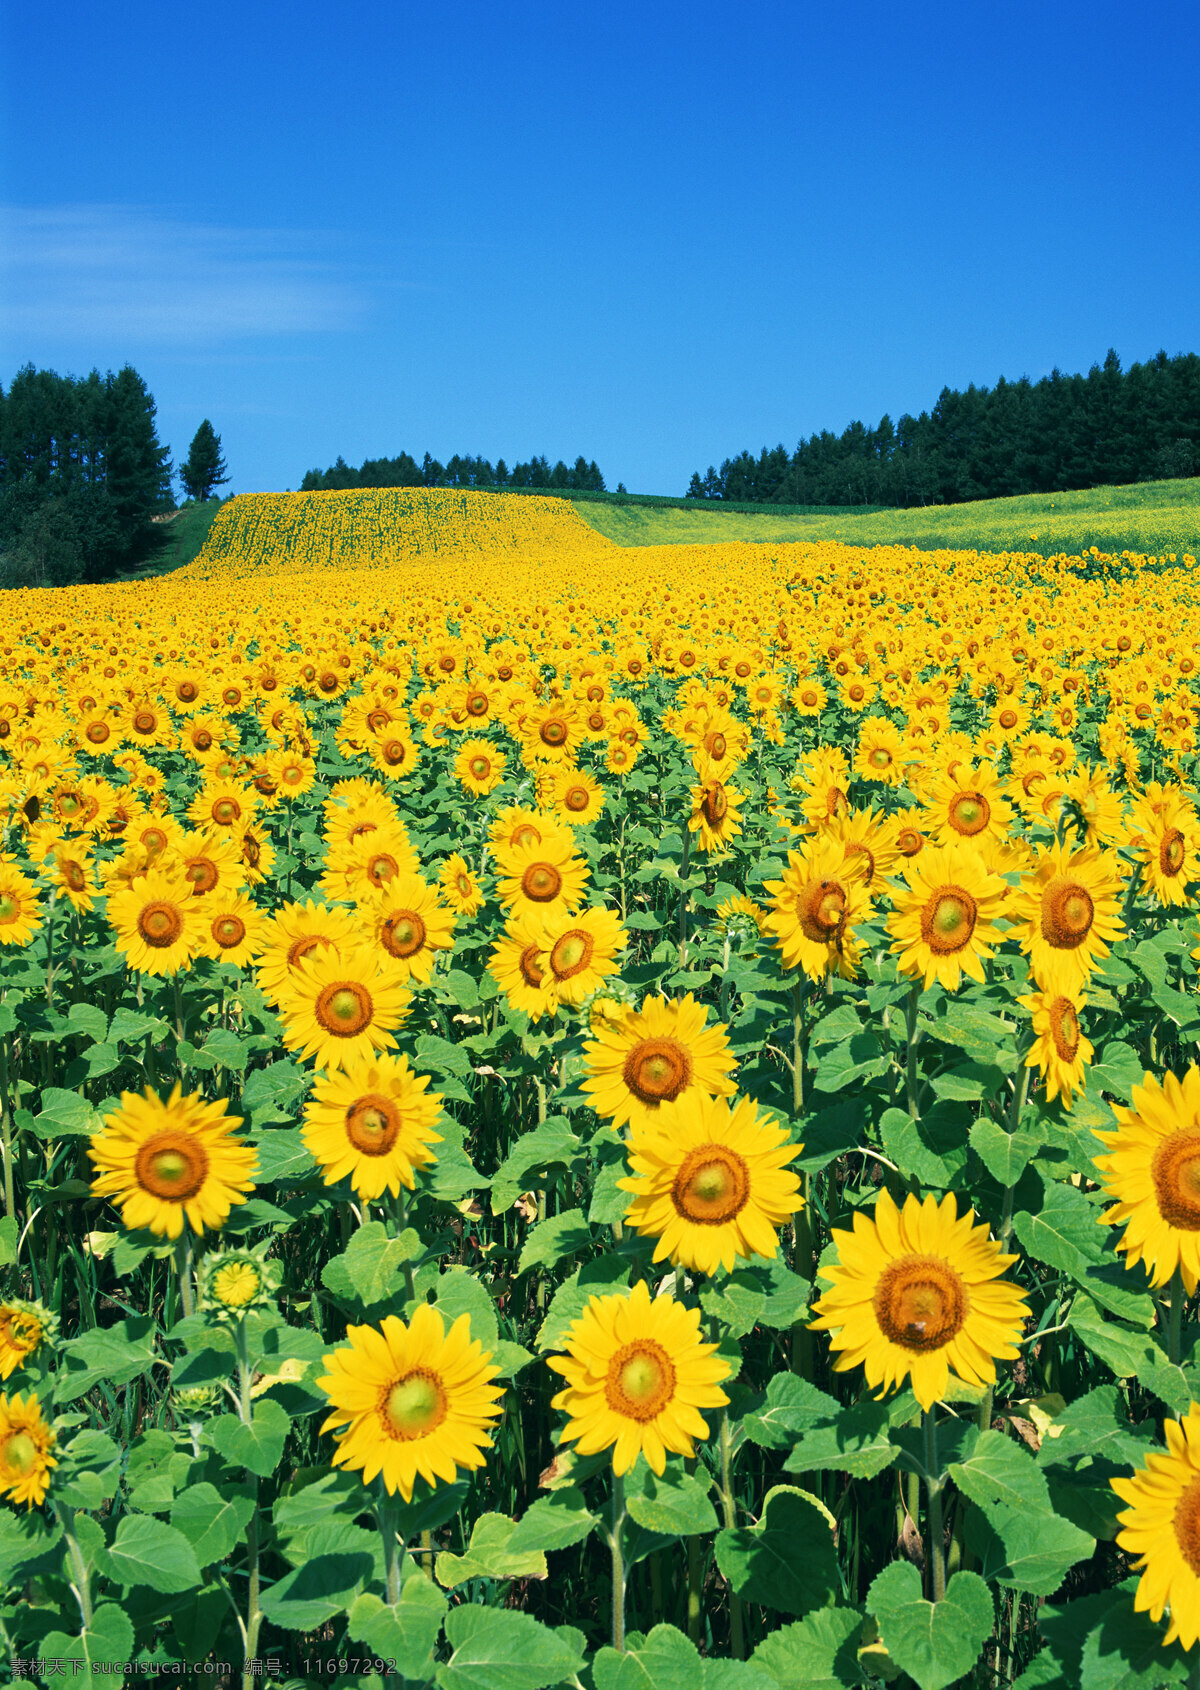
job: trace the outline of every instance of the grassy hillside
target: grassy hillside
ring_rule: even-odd
[[[857,510],[851,506],[836,513],[787,514],[764,507],[754,512],[699,505],[680,510],[583,501],[574,506],[582,520],[619,545],[710,544],[719,541],[837,541],[857,545],[899,544],[928,549],[942,548],[1079,554],[1093,546],[1108,554],[1128,551],[1157,555],[1200,553],[1200,479],[1196,478],[973,502],[958,505],[889,510]]]

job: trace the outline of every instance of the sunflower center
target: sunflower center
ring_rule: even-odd
[[[1060,879],[1051,883],[1042,896],[1041,922],[1044,939],[1053,947],[1066,950],[1075,949],[1083,944],[1092,926],[1094,918],[1094,903],[1087,889],[1077,881]]]
[[[961,950],[969,944],[975,928],[977,916],[977,905],[970,893],[955,884],[939,888],[928,901],[921,912],[922,938],[932,952],[941,955],[952,954]]]
[[[671,1196],[677,1213],[694,1223],[705,1225],[720,1225],[738,1214],[747,1202],[750,1190],[749,1170],[743,1159],[725,1145],[705,1144],[694,1149],[686,1156],[673,1182]]]
[[[1186,846],[1182,833],[1177,829],[1170,829],[1161,840],[1159,848],[1159,860],[1160,872],[1173,878],[1179,875],[1183,867],[1186,851]]]
[[[1172,1520],[1172,1525],[1178,1547],[1182,1557],[1194,1575],[1200,1576],[1200,1477],[1192,1479],[1179,1497]]]
[[[550,966],[555,978],[561,981],[579,974],[589,966],[594,952],[593,936],[583,929],[575,929],[563,934],[555,943],[550,953]]]
[[[390,915],[383,923],[380,930],[380,939],[385,950],[395,957],[407,958],[417,953],[425,943],[426,927],[420,915],[414,911],[401,911]]]
[[[434,1374],[421,1369],[404,1377],[384,1392],[380,1407],[384,1433],[394,1440],[408,1441],[429,1435],[442,1423],[447,1413],[447,1400],[440,1379]]]
[[[218,946],[224,949],[233,948],[242,943],[246,936],[246,928],[244,922],[238,917],[230,914],[217,918],[212,925],[213,936]]]
[[[3,1445],[3,1465],[10,1472],[21,1478],[26,1477],[33,1469],[38,1457],[37,1445],[28,1432],[18,1430],[9,1435]]]
[[[137,919],[138,930],[145,943],[152,948],[167,948],[178,941],[183,931],[183,919],[180,911],[174,904],[166,901],[156,901],[145,906],[140,912]]]
[[[892,1262],[881,1276],[872,1301],[879,1328],[891,1342],[911,1351],[923,1354],[943,1347],[951,1341],[963,1327],[970,1306],[966,1284],[943,1258],[909,1255]]]
[[[990,805],[982,794],[975,792],[959,793],[951,803],[948,817],[950,825],[956,832],[969,837],[974,836],[985,830],[990,819]]]
[[[135,1161],[135,1175],[138,1185],[145,1191],[162,1200],[182,1202],[192,1197],[201,1189],[208,1172],[208,1156],[199,1141],[178,1132],[168,1131],[154,1135],[139,1148]]]
[[[335,982],[323,988],[317,998],[314,1008],[315,1018],[324,1031],[338,1037],[350,1038],[362,1033],[371,1023],[374,1008],[371,996],[365,986],[357,982]]]
[[[626,1086],[643,1103],[652,1105],[674,1100],[690,1084],[692,1075],[692,1060],[687,1050],[672,1037],[642,1040],[630,1051],[625,1060],[623,1075]]]
[[[522,876],[521,887],[525,896],[534,902],[549,903],[559,896],[563,884],[562,875],[554,865],[544,862],[530,864]]]
[[[393,1100],[381,1094],[370,1093],[357,1098],[346,1112],[345,1129],[350,1143],[362,1154],[373,1157],[386,1155],[392,1148],[399,1135],[401,1124],[399,1109]]]
[[[823,879],[810,885],[798,896],[796,910],[799,924],[807,939],[816,944],[827,944],[839,937],[844,927],[848,900],[845,888],[837,880]]]
[[[1151,1172],[1161,1216],[1168,1225],[1186,1232],[1200,1232],[1200,1129],[1186,1128],[1166,1136],[1151,1160]]]
[[[1058,1057],[1065,1062],[1073,1062],[1077,1055],[1080,1039],[1080,1030],[1077,1012],[1074,1005],[1069,998],[1061,996],[1053,1000],[1048,1010],[1050,1031]]]
[[[710,827],[718,827],[728,814],[729,804],[724,786],[717,781],[706,788],[701,805],[701,809],[705,820]]]
[[[674,1395],[676,1379],[674,1368],[664,1348],[653,1340],[642,1338],[622,1347],[609,1361],[605,1385],[605,1395],[608,1406],[614,1412],[642,1423],[652,1420],[668,1405]]]

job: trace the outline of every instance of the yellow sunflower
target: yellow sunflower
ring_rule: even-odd
[[[551,1400],[570,1417],[561,1437],[574,1442],[580,1455],[591,1455],[613,1446],[613,1472],[620,1477],[631,1470],[640,1454],[656,1474],[664,1473],[667,1451],[691,1458],[695,1440],[708,1438],[709,1428],[699,1411],[724,1407],[729,1399],[720,1386],[730,1375],[730,1365],[714,1353],[717,1345],[699,1340],[700,1309],[688,1309],[667,1295],[651,1300],[646,1283],[640,1280],[631,1293],[592,1297],[564,1337],[565,1356],[548,1358],[547,1365],[566,1379],[566,1387]]]
[[[324,1357],[328,1372],[317,1381],[332,1409],[320,1429],[340,1435],[332,1462],[346,1469],[361,1469],[364,1483],[369,1484],[381,1473],[386,1490],[410,1503],[418,1475],[430,1484],[454,1482],[458,1469],[473,1470],[484,1464],[483,1450],[492,1446],[489,1428],[498,1417],[502,1389],[492,1382],[499,1376],[481,1342],[471,1339],[469,1316],[461,1315],[447,1332],[441,1314],[429,1304],[418,1305],[408,1326],[394,1315],[385,1318],[379,1331],[367,1326],[347,1327],[347,1346]]]
[[[1021,949],[1030,956],[1030,968],[1038,985],[1051,990],[1056,982],[1069,990],[1085,986],[1091,973],[1109,953],[1110,943],[1125,936],[1120,907],[1123,878],[1116,858],[1090,848],[1072,852],[1067,844],[1056,844],[1036,856],[1033,872],[1023,877],[1018,889],[1012,894],[1007,913],[1014,924],[1011,935],[1019,940]]]
[[[31,1391],[27,1396],[0,1394],[0,1493],[15,1504],[24,1503],[28,1508],[44,1502],[49,1486],[51,1470],[59,1464],[54,1452],[57,1442],[55,1430],[44,1420],[37,1396]]]
[[[404,988],[400,968],[372,945],[340,952],[327,948],[304,957],[279,992],[284,1044],[290,1049],[313,1059],[316,1067],[332,1070],[344,1067],[352,1057],[394,1047],[393,1031],[407,1018],[412,995]]]
[[[870,918],[871,905],[861,877],[848,861],[842,844],[824,836],[806,841],[799,853],[791,852],[783,879],[763,883],[773,902],[763,928],[778,944],[784,969],[799,968],[816,982],[832,972],[854,979],[862,946],[853,932],[856,925]]]
[[[108,920],[115,930],[114,942],[125,957],[127,967],[148,975],[168,976],[188,967],[201,947],[204,923],[201,901],[192,898],[192,885],[179,874],[152,868],[126,888],[110,890],[107,907]]]
[[[388,881],[380,897],[367,909],[374,939],[401,971],[401,979],[424,983],[429,981],[437,951],[453,947],[455,916],[440,900],[437,891],[416,874],[401,873]]]
[[[886,918],[899,973],[922,979],[927,989],[935,980],[947,990],[957,990],[964,974],[980,983],[984,982],[983,961],[990,959],[1003,936],[994,923],[1002,916],[1009,889],[1003,879],[989,871],[978,851],[966,842],[943,847],[929,846],[919,856],[902,864],[906,887],[893,893],[894,909]]]
[[[556,1003],[575,1007],[598,988],[606,978],[618,970],[617,958],[628,942],[628,937],[617,913],[602,907],[592,907],[573,915],[565,911],[546,922],[537,961],[544,989],[551,993]]]
[[[1163,1644],[1178,1642],[1189,1651],[1200,1639],[1200,1405],[1192,1403],[1185,1418],[1165,1421],[1163,1428],[1167,1451],[1148,1451],[1145,1465],[1130,1478],[1114,1477],[1109,1482],[1114,1492],[1128,1506],[1117,1515],[1122,1528],[1115,1541],[1135,1558],[1135,1569],[1141,1573],[1134,1601],[1135,1611],[1148,1613],[1156,1623],[1169,1611],[1169,1621]]]
[[[1038,1067],[1044,1077],[1046,1097],[1051,1101],[1061,1093],[1064,1107],[1070,1110],[1074,1093],[1086,1089],[1086,1065],[1092,1061],[1094,1048],[1081,1031],[1079,1013],[1087,999],[1081,994],[1051,990],[1020,997],[1017,1001],[1032,1013],[1035,1042],[1026,1059],[1025,1067]]]
[[[432,1145],[442,1142],[442,1135],[433,1130],[442,1102],[442,1094],[427,1092],[431,1079],[412,1070],[404,1054],[352,1058],[343,1072],[319,1075],[304,1112],[303,1141],[321,1168],[325,1184],[331,1185],[348,1176],[356,1195],[370,1202],[379,1199],[385,1191],[398,1198],[401,1189],[414,1190],[416,1174],[436,1161]]]
[[[143,1095],[123,1092],[119,1109],[107,1118],[103,1129],[91,1137],[88,1154],[99,1171],[91,1187],[95,1195],[110,1198],[121,1208],[123,1224],[130,1230],[147,1229],[162,1237],[179,1238],[186,1220],[195,1233],[220,1229],[235,1204],[243,1203],[254,1182],[257,1160],[255,1151],[234,1136],[242,1118],[226,1115],[224,1100],[205,1103],[198,1092],[183,1098],[179,1082],[165,1103],[149,1086]]]
[[[974,1209],[958,1218],[955,1196],[917,1198],[910,1194],[899,1211],[885,1187],[877,1199],[873,1218],[860,1211],[853,1217],[853,1231],[833,1230],[839,1262],[821,1270],[834,1284],[814,1305],[813,1329],[830,1331],[837,1372],[863,1365],[867,1382],[880,1396],[910,1380],[918,1401],[926,1411],[948,1395],[951,1374],[971,1387],[995,1383],[995,1359],[1014,1359],[1027,1309],[1021,1288],[997,1278],[1018,1260],[990,1238],[986,1224],[976,1225]]]
[[[647,995],[638,1010],[625,1004],[620,1014],[598,1031],[598,1039],[583,1046],[587,1077],[582,1086],[593,1108],[617,1130],[628,1121],[634,1125],[652,1125],[662,1104],[675,1101],[694,1089],[711,1096],[734,1094],[736,1086],[727,1076],[737,1063],[729,1048],[724,1025],[706,1026],[707,1010],[689,993],[683,1000]]]
[[[1181,1080],[1168,1071],[1160,1081],[1149,1072],[1132,1092],[1132,1107],[1112,1105],[1119,1126],[1115,1132],[1096,1132],[1108,1153],[1094,1158],[1106,1196],[1116,1201],[1100,1218],[1106,1224],[1126,1227],[1115,1248],[1125,1252],[1129,1268],[1144,1260],[1154,1286],[1166,1285],[1178,1266],[1189,1296],[1194,1294],[1200,1281],[1200,1068],[1191,1066]]]
[[[743,1097],[731,1104],[692,1089],[680,1102],[662,1104],[653,1125],[632,1127],[627,1150],[631,1174],[617,1183],[633,1195],[625,1220],[640,1233],[658,1237],[653,1260],[668,1259],[710,1276],[720,1267],[732,1272],[737,1257],[773,1257],[779,1252],[776,1230],[803,1204],[797,1176],[786,1169],[804,1147],[788,1141],[787,1131],[768,1118],[761,1117],[753,1100]]]

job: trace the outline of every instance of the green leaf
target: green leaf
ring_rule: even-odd
[[[535,1226],[529,1234],[522,1249],[518,1265],[518,1274],[522,1274],[535,1266],[552,1266],[563,1257],[593,1247],[594,1237],[581,1209],[573,1209],[550,1218]]]
[[[464,1604],[452,1609],[445,1620],[445,1633],[453,1651],[450,1661],[437,1669],[436,1682],[445,1690],[545,1690],[578,1673],[583,1664],[583,1654],[555,1632],[522,1612]]]
[[[358,1596],[350,1608],[347,1629],[351,1638],[364,1644],[375,1657],[394,1661],[396,1672],[402,1677],[423,1684],[432,1679],[434,1672],[433,1654],[447,1607],[447,1597],[422,1573],[414,1573],[404,1579],[398,1604],[389,1607],[376,1594],[364,1593]]]
[[[834,1607],[814,1611],[805,1618],[770,1634],[753,1652],[750,1663],[768,1673],[782,1690],[840,1690],[844,1687],[865,1684],[866,1678],[857,1660],[857,1645],[863,1629],[863,1615],[855,1608]]]
[[[222,1493],[211,1483],[202,1482],[190,1486],[176,1499],[171,1511],[171,1523],[189,1542],[201,1567],[226,1558],[241,1539],[255,1508],[254,1497],[228,1484]]]
[[[215,1448],[232,1465],[245,1467],[262,1478],[274,1471],[280,1459],[291,1424],[290,1418],[281,1405],[269,1397],[264,1397],[254,1405],[251,1424],[244,1424],[236,1414],[223,1414],[209,1423],[207,1434]]]
[[[132,1659],[134,1632],[133,1624],[120,1607],[114,1603],[104,1603],[94,1611],[91,1625],[79,1636],[57,1631],[48,1632],[40,1646],[39,1657],[62,1662],[82,1662],[89,1673],[96,1667],[123,1663]]]
[[[971,1452],[964,1460],[950,1463],[947,1470],[951,1478],[970,1500],[982,1506],[1004,1503],[1016,1508],[1024,1507],[1034,1512],[1051,1510],[1046,1479],[1032,1456],[1014,1440],[999,1432],[988,1430],[980,1435]]]
[[[1002,1188],[1014,1188],[1028,1164],[1041,1148],[1041,1135],[1035,1130],[1019,1129],[1011,1134],[985,1116],[970,1128],[969,1142],[989,1173]]]
[[[511,1551],[510,1544],[515,1528],[512,1518],[499,1512],[481,1515],[473,1526],[469,1546],[461,1556],[446,1551],[438,1555],[435,1564],[435,1575],[439,1583],[450,1590],[475,1577],[488,1577],[497,1579],[530,1578],[542,1579],[548,1575],[544,1553],[539,1550]]]
[[[627,1286],[630,1269],[629,1261],[615,1254],[608,1254],[586,1263],[566,1280],[554,1294],[546,1317],[538,1333],[537,1346],[540,1352],[560,1348],[572,1323],[580,1319],[591,1297],[615,1294]]]
[[[777,1681],[756,1662],[743,1662],[701,1657],[692,1642],[672,1625],[658,1625],[644,1638],[630,1638],[624,1653],[606,1646],[598,1650],[592,1666],[596,1690],[776,1690]]]
[[[1049,1511],[1039,1512],[1023,1507],[1001,1504],[967,1512],[965,1531],[966,1544],[979,1559],[981,1576],[999,1584],[1040,1596],[1049,1596],[1058,1590],[1071,1567],[1094,1552],[1095,1539],[1070,1522]]]
[[[842,1589],[832,1537],[825,1516],[805,1493],[792,1487],[777,1487],[766,1494],[761,1522],[755,1527],[726,1529],[717,1534],[715,1554],[718,1567],[739,1597],[798,1616],[825,1605]]]
[[[588,1510],[583,1493],[576,1486],[568,1486],[536,1501],[528,1508],[517,1523],[508,1544],[509,1553],[518,1554],[531,1550],[550,1551],[567,1547],[584,1540],[595,1527],[598,1517]]]
[[[628,1513],[637,1524],[650,1531],[670,1537],[690,1536],[715,1530],[718,1524],[716,1512],[709,1498],[711,1483],[697,1474],[686,1474],[681,1462],[669,1458],[665,1473],[659,1478],[640,1457],[626,1483],[626,1498]]]
[[[64,1375],[61,1371],[56,1382],[56,1395],[60,1401],[74,1400],[102,1382],[115,1386],[127,1383],[149,1369],[156,1360],[154,1345],[155,1330],[153,1320],[134,1315],[107,1328],[93,1330],[68,1341],[62,1348],[68,1365]]]
[[[920,1690],[941,1690],[970,1671],[994,1625],[993,1599],[983,1579],[971,1572],[957,1572],[948,1582],[944,1597],[937,1605],[923,1599],[920,1573],[909,1563],[895,1561],[876,1578],[868,1591],[867,1608],[876,1618],[883,1641],[892,1660],[914,1679]]]
[[[528,1188],[531,1174],[542,1173],[554,1166],[571,1167],[582,1155],[582,1146],[564,1116],[549,1117],[536,1129],[519,1137],[511,1147],[492,1182],[491,1195],[492,1213],[500,1214],[510,1207],[523,1190]]]
[[[179,1593],[190,1589],[201,1582],[201,1572],[192,1545],[182,1531],[146,1514],[126,1514],[119,1520],[115,1537],[105,1556],[110,1576],[125,1586],[144,1585],[163,1594]]]
[[[260,1598],[260,1605],[267,1618],[282,1629],[302,1631],[312,1630],[349,1608],[361,1586],[374,1572],[374,1557],[365,1550],[315,1555],[274,1583]]]
[[[403,1266],[418,1259],[425,1252],[419,1236],[410,1227],[397,1238],[391,1238],[383,1221],[371,1221],[355,1230],[346,1251],[328,1261],[322,1271],[322,1283],[335,1295],[347,1301],[356,1301],[366,1308],[385,1303],[394,1305],[397,1313],[407,1294]]]

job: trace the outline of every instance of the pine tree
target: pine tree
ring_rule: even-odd
[[[207,501],[217,487],[228,482],[227,466],[221,454],[221,437],[215,433],[210,421],[206,418],[201,423],[192,441],[187,458],[180,470],[180,478],[187,497],[199,503]]]

